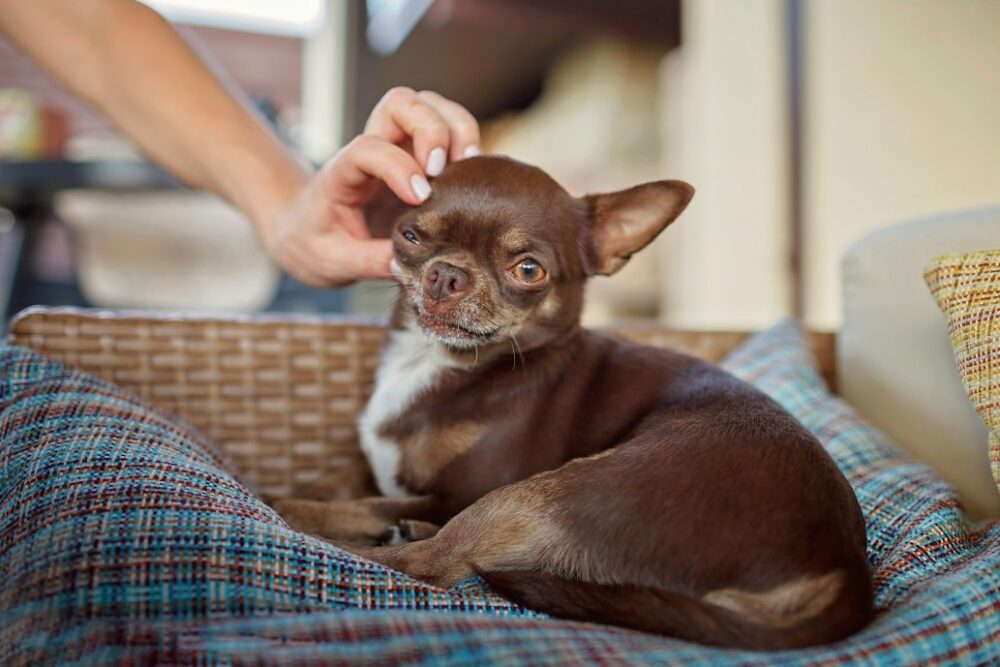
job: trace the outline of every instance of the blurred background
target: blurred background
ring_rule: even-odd
[[[527,0],[151,0],[147,3],[168,17],[210,62],[244,88],[285,139],[310,159],[320,163],[362,128],[366,115],[386,90],[395,85],[434,89],[468,107],[482,121],[485,149],[542,166],[574,194],[622,188],[648,179],[683,178],[699,189],[690,211],[616,277],[593,284],[586,319],[591,324],[644,318],[699,329],[750,329],[791,313],[816,329],[835,330],[840,319],[838,259],[845,246],[873,228],[918,216],[1000,203],[1000,6],[996,0]],[[186,190],[140,157],[100,115],[62,91],[29,60],[0,40],[0,317],[35,303],[174,310],[385,313],[388,292],[365,284],[334,291],[311,290],[282,275],[260,248],[248,224],[211,196]]]

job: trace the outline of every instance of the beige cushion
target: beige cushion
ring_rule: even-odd
[[[948,337],[946,321],[923,282],[923,270],[933,258],[946,253],[967,252],[995,247],[1000,236],[1000,207],[896,224],[868,235],[846,250],[842,263],[844,321],[837,345],[839,387],[841,394],[867,418],[917,458],[931,465],[956,487],[967,511],[975,518],[1000,517],[1000,496],[990,474],[986,429],[963,388]]]

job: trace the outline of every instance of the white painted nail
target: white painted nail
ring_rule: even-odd
[[[430,185],[425,177],[415,173],[410,179],[411,188],[421,202],[425,201],[431,194],[431,189]]]
[[[471,144],[465,148],[463,155],[466,158],[474,157],[480,154],[480,149],[478,145],[474,144]]]
[[[433,149],[428,156],[426,171],[428,175],[434,177],[439,175],[444,169],[446,162],[446,156],[445,151],[439,147]]]

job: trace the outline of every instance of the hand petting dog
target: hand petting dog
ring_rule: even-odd
[[[363,210],[384,183],[399,200],[410,206],[419,205],[430,196],[431,190],[427,177],[438,176],[447,164],[479,153],[479,131],[477,122],[465,108],[431,91],[416,92],[399,86],[390,90],[373,110],[364,131],[326,163],[317,174],[297,184],[279,207],[258,226],[266,245],[278,261],[300,281],[318,287],[335,287],[363,278],[389,278],[393,247],[387,239],[373,238]]]

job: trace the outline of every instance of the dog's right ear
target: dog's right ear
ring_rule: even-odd
[[[695,189],[690,185],[680,180],[667,180],[648,183],[613,193],[589,195],[584,198],[589,210],[590,236],[587,249],[586,264],[588,275],[611,275],[621,269],[632,255],[646,246],[684,210],[694,195]]]

